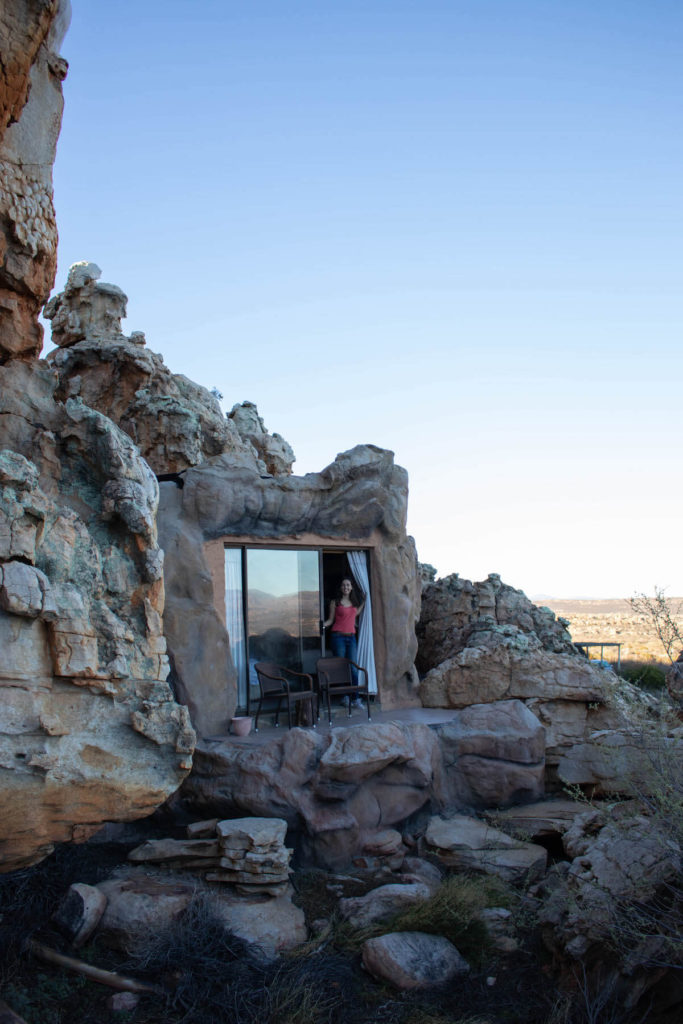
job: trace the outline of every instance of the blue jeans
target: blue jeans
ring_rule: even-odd
[[[348,658],[352,662],[357,662],[357,639],[356,634],[345,634],[332,632],[330,640],[331,648],[335,656]],[[355,667],[351,666],[353,685],[358,685],[358,673]]]

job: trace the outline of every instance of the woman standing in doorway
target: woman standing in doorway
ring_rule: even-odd
[[[330,645],[335,656],[348,658],[352,662],[357,662],[357,638],[356,633],[359,617],[362,612],[365,601],[358,601],[352,582],[349,578],[342,578],[336,597],[330,601],[329,616],[324,622],[325,627],[332,626]],[[351,669],[354,683],[357,684],[358,671],[352,665]],[[353,703],[362,707],[362,702],[358,699]]]

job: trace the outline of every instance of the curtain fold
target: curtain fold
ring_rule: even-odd
[[[238,704],[241,708],[247,706],[245,633],[243,611],[242,551],[238,548],[225,548],[225,590],[226,626],[230,643],[231,656],[237,673]]]
[[[372,611],[367,563],[367,554],[363,551],[347,551],[347,557],[352,574],[360,592],[365,601],[365,605],[359,627],[358,638],[358,662],[368,671],[368,686],[370,694],[377,694],[378,690],[374,654]]]

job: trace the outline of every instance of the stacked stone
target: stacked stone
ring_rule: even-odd
[[[289,862],[293,851],[283,846],[288,825],[281,819],[257,818],[218,821],[216,832],[221,853],[220,860],[220,870],[207,873],[207,880],[234,884],[238,892],[248,895],[259,893],[276,896],[287,890],[289,875]]]
[[[200,871],[207,881],[233,885],[239,894],[281,896],[288,888],[290,858],[293,851],[283,846],[288,825],[285,820],[256,817],[221,821],[216,819],[194,823],[187,828],[188,840],[163,839],[147,841],[129,853],[128,859],[134,862],[155,863],[171,869]]]

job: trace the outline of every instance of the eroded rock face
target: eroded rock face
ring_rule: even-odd
[[[432,582],[427,582],[423,591],[421,616],[417,629],[419,649],[416,665],[421,673],[428,672],[470,646],[470,639],[474,631],[493,630],[497,627],[510,626],[537,642],[542,650],[558,654],[576,654],[564,620],[559,619],[548,609],[536,607],[522,592],[502,583],[498,575],[492,574],[483,582],[470,582],[454,574]]]
[[[55,277],[57,236],[52,195],[52,171],[63,106],[61,81],[66,77],[67,63],[57,54],[70,19],[69,0],[20,0],[4,6],[0,14],[0,191],[0,363],[17,356],[36,356],[41,350],[43,333],[36,317],[50,293]]]
[[[611,671],[588,661],[573,645],[564,620],[556,618],[549,609],[535,607],[522,592],[502,584],[498,575],[490,575],[485,582],[475,583],[452,576],[426,585],[423,590],[417,664],[426,672],[419,688],[424,706],[464,708],[482,702],[494,705],[514,699],[523,702],[545,729],[546,785],[580,781],[607,790],[614,775],[596,767],[604,761],[596,746],[596,735],[625,728],[623,717],[610,704],[610,693],[616,681]],[[583,767],[575,771],[569,762],[577,758]]]
[[[167,683],[168,663],[162,627],[163,600],[162,556],[156,534],[157,482],[131,442],[110,420],[73,398],[63,405],[54,401],[55,376],[45,364],[14,361],[0,367],[0,418],[3,446],[0,452],[0,681],[3,699],[0,753],[1,866],[4,871],[32,863],[48,853],[55,842],[84,838],[107,820],[127,820],[148,814],[177,787],[191,765],[194,736],[186,709],[176,704]]]
[[[292,466],[295,460],[295,455],[290,445],[277,433],[271,435],[266,429],[262,418],[258,415],[258,411],[254,403],[246,401],[233,407],[229,415],[229,420],[233,423],[243,440],[251,444],[264,464],[268,473],[275,475],[291,473]]]
[[[46,307],[45,316],[52,320],[52,340],[58,348],[47,357],[59,376],[58,398],[77,397],[110,418],[135,442],[144,458],[157,475],[176,473],[225,451],[233,451],[266,472],[252,445],[243,440],[236,426],[224,416],[216,399],[208,390],[180,375],[172,374],[161,357],[146,347],[144,334],[135,331],[128,337],[122,333],[121,320],[126,317],[127,297],[118,286],[99,282],[101,272],[95,263],[81,262],[71,267],[64,291],[53,297]]]
[[[617,991],[626,1006],[633,1005],[661,976],[663,967],[672,962],[671,952],[680,942],[677,919],[672,911],[680,888],[681,849],[670,831],[662,822],[643,814],[636,803],[588,810],[577,817],[564,836],[564,845],[571,862],[556,865],[537,889],[536,895],[540,902],[539,921],[544,942],[553,951],[586,963],[602,985]]]

